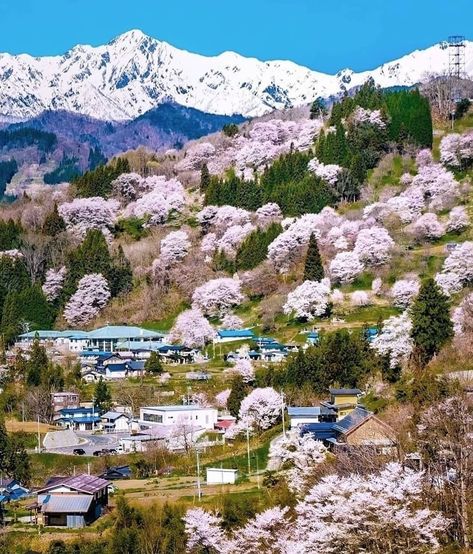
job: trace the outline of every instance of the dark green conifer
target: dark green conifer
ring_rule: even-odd
[[[307,253],[305,261],[304,270],[303,280],[316,281],[321,281],[324,277],[324,270],[318,246],[317,240],[313,232],[310,237]]]

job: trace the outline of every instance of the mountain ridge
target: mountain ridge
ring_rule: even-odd
[[[40,115],[43,111],[60,110],[87,115],[106,121],[128,121],[136,118],[165,101],[172,101],[183,106],[218,115],[242,114],[247,117],[260,116],[273,110],[300,106],[309,103],[317,96],[328,97],[360,85],[370,76],[382,87],[414,85],[422,80],[426,73],[441,73],[448,68],[448,50],[440,44],[416,51],[371,70],[356,73],[347,67],[332,75],[316,71],[287,60],[262,61],[228,51],[213,57],[208,57],[178,49],[166,42],[157,40],[136,29],[118,36],[103,46],[76,45],[61,56],[33,57],[27,54],[13,55],[0,53],[0,117],[25,120]],[[473,59],[473,42],[467,42],[468,59]],[[466,73],[473,75],[473,62],[469,62]]]

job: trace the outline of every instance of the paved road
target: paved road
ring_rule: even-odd
[[[83,448],[87,455],[92,455],[94,451],[101,450],[105,448],[108,449],[117,448],[121,437],[122,436],[128,433],[116,434],[117,433],[95,435],[91,433],[77,431],[75,434],[85,441],[87,441],[82,444],[74,446],[64,447],[49,450],[49,452],[65,454],[72,454],[75,448]]]

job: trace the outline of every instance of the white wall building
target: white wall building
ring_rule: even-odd
[[[209,468],[208,468],[206,470],[206,483],[209,485],[222,484],[235,484],[237,478],[238,470],[236,469]]]
[[[206,429],[213,429],[218,417],[218,410],[214,408],[208,408],[195,405],[176,405],[172,406],[150,406],[140,408],[140,421],[148,425],[164,425],[187,424]]]

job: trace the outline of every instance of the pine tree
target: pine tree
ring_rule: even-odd
[[[415,365],[420,368],[424,368],[453,335],[453,324],[451,320],[449,310],[450,308],[448,298],[444,295],[434,279],[430,278],[422,283],[419,293],[411,308],[412,326],[411,336],[414,342],[413,359]]]
[[[319,250],[317,241],[315,235],[312,233],[310,237],[307,253],[305,261],[304,271],[304,275],[303,277],[304,281],[308,280],[313,281],[321,281],[324,277],[324,270]]]
[[[57,204],[55,202],[52,213],[48,214],[43,225],[43,233],[49,236],[53,237],[66,230],[66,225],[63,218],[59,215]]]
[[[319,117],[323,116],[327,114],[327,110],[325,105],[325,101],[321,97],[317,97],[314,101],[311,106],[310,111],[310,119],[315,119]]]
[[[227,407],[230,413],[234,417],[238,417],[241,404],[242,400],[247,396],[248,392],[248,388],[240,374],[233,379],[232,384],[231,391],[227,401]]]
[[[94,401],[96,406],[100,412],[106,412],[110,408],[112,399],[110,390],[109,386],[105,383],[101,377],[99,381],[96,385],[94,391]]]
[[[144,367],[146,372],[154,375],[161,374],[163,371],[163,367],[158,353],[153,351],[150,356],[146,361]]]
[[[21,305],[20,305],[18,293],[13,290],[7,294],[3,307],[1,323],[1,327],[5,344],[10,345],[21,331],[20,322],[21,324]]]
[[[6,468],[8,456],[8,452],[9,440],[6,428],[4,419],[3,414],[0,414],[0,473],[6,472]]]
[[[36,337],[29,353],[29,358],[26,363],[26,381],[29,386],[38,386],[41,384],[43,377],[47,370],[49,362],[45,348],[39,343],[38,337]]]
[[[202,166],[201,170],[200,183],[200,189],[201,193],[205,193],[208,189],[211,181],[210,174],[208,167],[206,163],[205,162]]]

